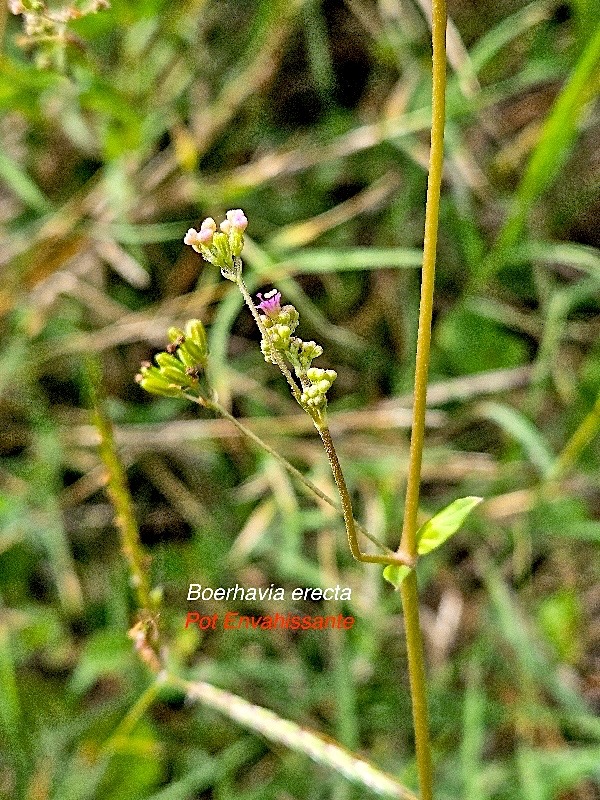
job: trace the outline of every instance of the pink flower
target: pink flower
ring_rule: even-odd
[[[184,238],[184,243],[191,246],[196,249],[200,247],[200,245],[209,246],[212,241],[213,235],[216,230],[216,224],[212,218],[207,218],[202,223],[199,231],[191,227],[187,232]]]
[[[213,218],[209,217],[209,218],[204,219],[201,225],[201,231],[203,230],[210,231],[211,234],[214,234],[216,230],[216,224]]]
[[[239,232],[243,232],[247,227],[248,221],[244,213],[241,209],[228,210],[226,214],[227,221],[233,229]],[[220,230],[223,230],[222,225]],[[229,232],[228,230],[223,232]]]
[[[264,295],[264,298],[260,292],[257,295],[261,302],[257,307],[259,309],[268,317],[275,317],[281,312],[281,293],[276,289],[274,289]]]
[[[200,242],[199,236],[199,232],[194,228],[190,228],[187,232],[184,238],[184,244],[191,246],[198,245]]]
[[[198,234],[198,238],[199,242],[205,245],[209,245],[211,243],[213,236],[213,232],[211,229],[202,227]]]

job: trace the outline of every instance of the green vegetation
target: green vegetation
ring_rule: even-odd
[[[0,217],[3,239],[0,299],[0,798],[23,800],[355,799],[377,795],[413,798],[418,788],[407,667],[397,592],[381,578],[381,567],[352,560],[340,513],[312,495],[274,455],[243,435],[227,414],[280,453],[322,493],[335,499],[335,486],[318,437],[273,365],[264,362],[256,328],[239,292],[182,243],[186,230],[233,207],[248,214],[243,277],[252,295],[277,287],[302,317],[302,336],[322,343],[327,356],[313,365],[338,373],[326,394],[329,422],[358,522],[390,549],[399,545],[406,489],[431,105],[430,33],[420,4],[297,1],[85,3],[63,17],[30,0],[2,11]],[[436,800],[589,800],[598,796],[600,749],[597,678],[600,425],[598,104],[600,49],[597,1],[564,3],[507,1],[494,4],[453,4],[449,9],[447,124],[422,485],[414,523],[432,551],[417,566],[427,668]],[[208,339],[210,381],[219,398],[204,409],[181,398],[146,394],[133,378],[190,318],[202,319]],[[185,623],[188,609],[212,616],[231,609],[255,617],[272,613],[355,617],[351,630],[203,630]],[[285,587],[284,601],[187,602],[188,585]],[[437,548],[457,519],[433,516],[457,498],[484,497],[458,532]],[[291,600],[294,587],[351,586],[351,600]]]

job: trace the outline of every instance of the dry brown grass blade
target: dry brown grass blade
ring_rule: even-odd
[[[430,111],[425,109],[413,112],[392,120],[384,120],[358,127],[323,146],[305,143],[295,148],[268,154],[223,176],[216,176],[225,187],[230,186],[239,189],[255,186],[278,177],[304,171],[318,164],[339,159],[370,148],[384,141],[427,129],[430,121]]]
[[[168,681],[184,690],[189,701],[199,702],[224,714],[235,721],[275,743],[309,756],[312,760],[340,773],[353,782],[359,784],[377,794],[402,800],[418,800],[416,795],[392,776],[380,770],[364,758],[349,751],[333,740],[294,723],[265,708],[255,705],[236,695],[201,681],[187,681],[169,676]]]
[[[167,449],[182,443],[216,438],[221,439],[236,438],[242,435],[226,419],[207,419],[190,421],[183,420],[167,423],[116,426],[115,435],[119,445],[139,451],[151,446]],[[410,410],[401,408],[381,410],[375,407],[360,411],[333,413],[329,414],[330,428],[339,434],[345,431],[406,429],[410,428]],[[275,418],[261,418],[241,419],[242,424],[247,425],[261,435],[283,435],[308,433],[313,430],[312,421],[306,415],[292,414]],[[66,441],[73,445],[88,447],[97,446],[98,438],[93,426],[81,425],[65,430]],[[428,419],[430,425],[441,428],[446,422],[446,415],[433,411]]]

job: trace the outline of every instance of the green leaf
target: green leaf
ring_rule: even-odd
[[[395,588],[399,589],[402,582],[411,571],[411,567],[404,565],[400,565],[390,564],[384,568],[383,573],[384,579],[391,583]]]
[[[131,643],[124,632],[105,629],[96,632],[88,638],[70,682],[70,690],[77,696],[84,694],[99,678],[113,674],[124,674],[131,668],[132,658],[132,650]]]
[[[513,204],[495,249],[505,251],[519,240],[524,229],[529,213],[542,194],[556,179],[574,145],[581,123],[598,88],[598,66],[600,62],[600,27],[592,32],[567,81],[557,97],[541,131],[539,139],[531,155],[513,199]]]
[[[435,338],[444,358],[451,370],[458,375],[466,375],[488,370],[516,367],[527,363],[528,355],[523,341],[511,332],[506,330],[505,326],[483,316],[481,303],[457,305],[439,321],[435,330]]]
[[[468,515],[484,498],[470,496],[464,498],[460,498],[454,501],[424,524],[417,532],[417,551],[419,555],[425,555],[438,547],[459,530]],[[383,578],[398,589],[402,582],[411,571],[410,567],[403,565],[387,565],[383,571]]]
[[[419,555],[425,555],[438,547],[459,530],[468,515],[484,498],[470,496],[457,499],[425,523],[417,532],[417,551]]]
[[[35,211],[42,214],[51,210],[53,206],[37,185],[29,176],[23,167],[5,153],[0,153],[0,178],[17,197],[26,205]]]

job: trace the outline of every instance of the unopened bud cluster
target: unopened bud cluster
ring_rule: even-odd
[[[141,367],[140,373],[135,378],[142,388],[153,394],[171,397],[180,396],[181,392],[197,389],[201,375],[207,364],[208,354],[206,332],[200,320],[189,320],[184,331],[174,327],[169,329],[168,335],[170,342],[165,352],[158,353],[155,357],[156,366],[146,362]]]
[[[311,367],[312,361],[323,353],[322,347],[314,341],[305,341],[293,335],[299,323],[299,315],[294,306],[288,304],[281,307],[281,293],[275,289],[265,295],[258,294],[260,302],[256,308],[262,312],[260,318],[268,335],[268,340],[263,337],[261,347],[265,360],[272,363],[278,363],[273,351],[289,362],[302,386],[300,401],[305,410],[323,410],[327,403],[326,394],[337,376],[335,370],[325,370]]]
[[[240,257],[244,244],[244,232],[248,223],[244,213],[241,209],[227,211],[226,218],[219,226],[219,232],[213,218],[207,218],[201,224],[200,231],[190,227],[184,239],[184,243],[191,246],[194,250],[202,255],[204,259],[220,268],[222,276],[235,282],[241,273],[241,264]]]
[[[301,402],[307,406],[315,408],[321,408],[326,404],[327,400],[326,395],[333,382],[337,378],[337,373],[331,369],[326,370],[318,368],[312,368],[307,371],[307,376],[310,384],[301,395]]]

